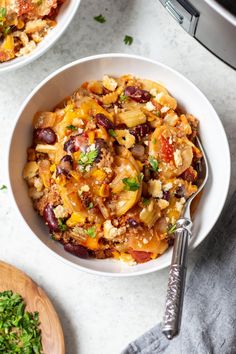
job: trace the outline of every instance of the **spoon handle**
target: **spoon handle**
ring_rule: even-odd
[[[163,327],[162,331],[168,339],[171,339],[178,334],[180,328],[182,312],[184,293],[186,273],[187,261],[188,242],[191,235],[190,229],[192,225],[192,223],[189,219],[185,218],[180,218],[176,224],[175,239],[169,275],[166,302],[165,313],[163,323]]]

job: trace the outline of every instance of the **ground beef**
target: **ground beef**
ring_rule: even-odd
[[[56,207],[57,205],[61,204],[61,200],[60,195],[58,191],[58,186],[55,184],[50,187],[50,190],[46,189],[44,192],[44,195],[39,199],[34,201],[34,208],[38,211],[40,215],[43,215],[43,212],[47,204],[51,204]]]
[[[103,167],[110,168],[112,171],[112,166],[114,159],[114,158],[111,153],[111,152],[103,148],[101,150],[101,158],[99,162],[97,164],[98,169],[100,169],[105,168]]]
[[[113,257],[113,250],[111,249],[106,249],[104,250],[99,250],[89,251],[90,255],[98,259],[104,259]]]

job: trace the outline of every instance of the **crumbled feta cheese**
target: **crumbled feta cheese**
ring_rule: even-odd
[[[178,167],[182,166],[182,160],[181,151],[178,149],[176,149],[174,153],[174,159],[176,167]]]
[[[82,128],[78,128],[78,134],[82,134],[84,130]]]
[[[169,143],[171,146],[173,142],[172,135],[169,139]]]
[[[143,244],[147,244],[149,242],[145,237],[143,240]]]
[[[146,103],[146,106],[145,106],[148,111],[152,111],[156,108],[155,107],[152,103],[151,101],[150,101]]]
[[[163,190],[165,191],[169,191],[173,186],[174,185],[170,182],[168,183],[163,186]]]
[[[109,240],[111,240],[118,236],[119,236],[125,233],[126,232],[126,228],[125,226],[118,228],[114,227],[111,222],[111,220],[106,220],[104,223],[104,237]]]
[[[84,124],[83,120],[79,118],[74,118],[72,122],[72,125],[78,126],[79,125],[83,126]]]
[[[104,172],[108,173],[106,174],[112,173],[112,169],[109,167],[103,167]]]
[[[169,125],[171,126],[175,126],[176,125],[178,120],[178,116],[177,114],[173,114],[173,112],[171,113],[172,112],[168,113],[167,113],[164,118],[164,122]]]
[[[117,87],[117,83],[115,79],[112,78],[107,75],[104,75],[103,78],[102,83],[104,87],[110,91],[115,91],[116,87]]]
[[[88,192],[90,189],[89,185],[85,185],[81,186],[81,187],[78,192],[80,196],[83,192]]]
[[[158,199],[158,204],[161,210],[162,210],[168,207],[169,206],[169,202],[168,201],[164,199],[160,199],[159,201]]]
[[[170,108],[167,106],[163,106],[161,109],[161,113],[166,113]]]
[[[61,205],[59,205],[53,209],[54,213],[57,219],[58,218],[63,218],[67,216],[67,214],[64,207]]]
[[[183,208],[184,203],[185,205],[185,198],[181,198],[177,203],[176,201],[175,207],[178,212],[181,213],[181,212]]]
[[[94,143],[92,144],[91,144],[89,149],[91,149],[88,151],[93,151],[97,148],[96,147]]]
[[[144,143],[147,147],[149,143],[148,141],[144,141]]]
[[[162,182],[159,180],[155,180],[151,179],[148,183],[148,190],[149,194],[155,198],[162,198],[163,194],[162,189]]]

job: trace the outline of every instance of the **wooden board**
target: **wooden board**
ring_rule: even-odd
[[[0,261],[0,292],[7,290],[11,290],[16,293],[19,293],[23,298],[26,304],[26,310],[31,312],[35,311],[39,312],[39,319],[41,324],[43,351],[46,354],[65,354],[64,336],[60,322],[56,312],[51,302],[43,290],[30,278],[26,274],[14,267],[4,262]]]

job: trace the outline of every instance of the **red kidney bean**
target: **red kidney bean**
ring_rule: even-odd
[[[86,152],[86,150],[88,146],[88,141],[87,137],[83,134],[79,135],[71,136],[68,141],[64,144],[64,150],[67,152],[72,153],[78,151],[79,149],[83,152]]]
[[[117,130],[122,130],[127,129],[127,125],[123,123],[118,124],[115,128]]]
[[[108,119],[104,114],[100,113],[98,114],[96,114],[95,117],[96,120],[98,125],[100,125],[106,129],[107,130],[114,129],[114,125],[113,122]]]
[[[138,227],[140,224],[139,222],[132,218],[128,218],[127,221],[127,222],[129,225],[130,226],[134,228]]]
[[[162,199],[165,199],[163,200],[169,201],[170,199],[170,192],[168,191],[163,191],[163,195]]]
[[[134,135],[137,141],[138,140],[139,140],[147,135],[150,131],[150,127],[148,123],[143,123],[145,124],[139,125],[129,130],[130,134]]]
[[[168,240],[168,244],[170,247],[174,245],[174,240],[175,239],[171,238],[169,239]]]
[[[177,198],[180,198],[185,197],[185,190],[184,186],[180,186],[176,189],[175,193],[175,197]]]
[[[88,256],[88,252],[86,248],[80,245],[74,245],[70,243],[66,243],[68,244],[64,244],[64,249],[68,252],[78,257],[83,258],[87,258]]]
[[[55,133],[52,129],[53,128],[38,128],[34,130],[33,135],[33,140],[35,144],[42,143],[53,145],[57,141],[57,137]]]
[[[60,231],[59,229],[58,220],[54,214],[53,205],[49,204],[48,203],[44,209],[43,213],[43,217],[51,232],[52,231],[56,231],[54,232]]]
[[[61,174],[68,176],[72,168],[73,161],[71,156],[69,155],[65,155],[61,160],[59,165],[57,166],[56,171],[56,177]]]
[[[148,91],[140,89],[134,86],[127,86],[125,90],[125,95],[129,97],[135,101],[140,103],[144,103],[148,102],[151,98],[151,94]]]
[[[64,145],[64,149],[67,153],[68,152],[72,153],[76,151],[75,148],[75,136],[72,136],[72,138],[71,136],[67,142],[66,141]]]
[[[69,162],[71,166],[73,163],[73,161],[71,156],[70,155],[67,155],[63,156],[60,162]]]

